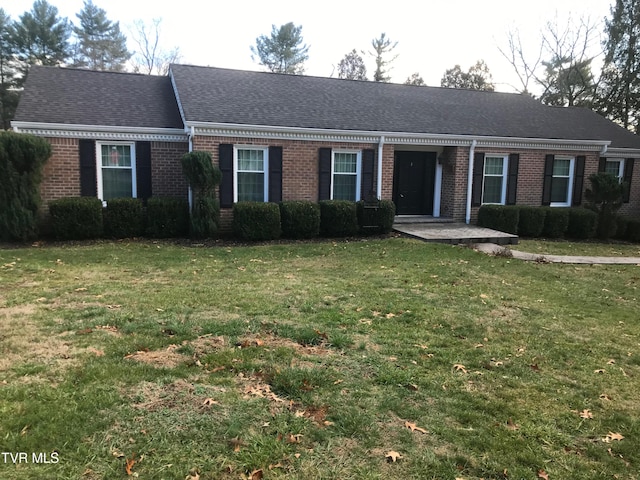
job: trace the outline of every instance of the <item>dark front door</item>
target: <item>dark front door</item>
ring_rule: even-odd
[[[395,155],[394,172],[394,186],[393,197],[398,215],[433,215],[433,202],[437,154],[433,152],[413,152],[397,151]]]

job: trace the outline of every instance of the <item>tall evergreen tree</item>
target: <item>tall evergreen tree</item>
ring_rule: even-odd
[[[606,54],[598,97],[598,110],[609,118],[638,133],[640,128],[640,0],[616,0],[615,5],[611,9],[611,18],[606,19]]]
[[[397,54],[391,58],[384,58],[396,48],[398,42],[394,42],[384,34],[383,32],[379,38],[374,38],[371,43],[373,51],[368,53],[375,58],[376,68],[374,73],[373,80],[377,82],[389,82],[391,78],[389,74],[390,67],[388,66],[397,58]]]
[[[545,67],[545,77],[539,83],[545,88],[539,100],[548,105],[561,106],[578,106],[591,107],[593,103],[595,88],[594,78],[591,69],[591,59],[579,61],[572,58],[556,58],[549,61],[542,62]]]
[[[359,55],[355,49],[354,49],[346,55],[338,64],[338,78],[356,80],[367,80],[366,73],[366,67],[363,58]]]
[[[70,56],[69,38],[71,33],[71,28],[66,18],[59,18],[58,9],[44,0],[35,0],[31,11],[24,13],[14,25],[14,33],[13,37],[16,50],[16,57],[18,61],[18,69],[21,75],[16,81],[18,88],[23,86],[29,66],[34,64],[52,66],[63,64]]]
[[[132,56],[126,46],[126,38],[120,29],[119,22],[113,22],[107,19],[105,10],[96,6],[91,0],[85,0],[83,9],[77,16],[80,22],[79,26],[74,26],[73,30],[77,38],[76,50],[73,66],[98,70],[105,70],[122,71],[125,67],[125,62]]]
[[[14,57],[15,51],[13,39],[13,27],[11,19],[1,7],[0,10],[0,123],[0,128],[4,129],[8,129],[16,108],[19,96],[15,88],[15,72]]]
[[[303,44],[303,39],[301,33],[302,28],[290,22],[279,27],[272,25],[272,31],[270,36],[262,35],[256,38],[256,46],[251,46],[252,58],[255,62],[256,56],[260,64],[266,67],[272,72],[290,74],[300,74],[304,73],[304,63],[308,58],[308,54],[309,46]]]

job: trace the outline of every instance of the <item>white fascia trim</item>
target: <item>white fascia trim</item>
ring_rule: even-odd
[[[182,121],[185,126],[185,132],[191,130],[186,125],[185,115],[178,89],[176,84],[174,75],[171,68],[169,68],[169,73],[168,73],[176,100],[179,110]]]
[[[467,146],[476,138],[478,147],[490,147],[522,149],[589,151],[600,151],[612,142],[604,140],[570,140],[489,136],[440,134],[346,130],[322,129],[311,128],[255,125],[219,123],[207,122],[185,122],[186,126],[195,128],[195,135],[250,138],[263,138],[293,140],[362,143],[378,143],[382,135],[385,139],[385,143],[406,145]]]
[[[184,130],[179,128],[128,127],[120,126],[112,126],[44,123],[34,122],[20,122],[12,121],[12,127],[17,131],[45,137],[80,138],[87,138],[99,140],[110,140],[133,141],[139,140],[154,141],[179,142],[188,142],[188,137]]]
[[[631,158],[640,158],[640,149],[636,149],[614,148],[609,148],[604,156],[608,157]]]

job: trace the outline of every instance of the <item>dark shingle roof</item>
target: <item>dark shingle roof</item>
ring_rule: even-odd
[[[166,128],[182,128],[183,126],[169,77],[50,67],[32,66],[29,72],[24,91],[15,116],[16,121],[68,124]]]
[[[640,138],[587,109],[552,107],[546,106],[526,95],[355,81],[318,77],[300,76],[183,65],[172,65],[172,71],[178,90],[186,121],[367,131],[463,135],[570,140],[610,140],[615,147],[640,148]]]

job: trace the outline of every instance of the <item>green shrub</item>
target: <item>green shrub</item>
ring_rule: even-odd
[[[615,234],[616,222],[616,212],[622,207],[626,185],[619,182],[618,177],[609,173],[601,172],[588,176],[592,187],[585,190],[586,207],[597,213],[597,229],[596,233],[599,239],[607,239]]]
[[[201,151],[194,151],[184,155],[181,160],[183,172],[193,192],[193,200],[190,218],[190,233],[193,238],[205,238],[214,236],[218,230],[220,222],[220,209],[219,202],[215,196],[215,187],[221,182],[222,174],[218,166],[213,165],[210,153]]]
[[[567,230],[569,221],[569,211],[567,208],[555,207],[545,207],[546,213],[543,234],[545,237],[552,238],[562,238],[565,234]]]
[[[319,202],[321,215],[320,230],[321,235],[327,237],[338,237],[351,236],[357,234],[358,230],[357,208],[355,202],[343,200],[324,200]]]
[[[628,221],[627,228],[626,239],[632,242],[640,242],[640,220],[632,219]]]
[[[293,238],[297,239],[318,237],[320,229],[320,206],[316,203],[309,201],[284,201],[279,204],[281,220],[282,235],[287,238]]]
[[[35,238],[38,232],[38,211],[41,203],[40,188],[43,167],[51,154],[51,146],[46,140],[32,135],[22,134],[4,130],[0,135],[0,240],[9,241],[24,241]]]
[[[103,206],[101,200],[95,197],[72,197],[58,199],[49,203],[49,211],[50,215],[52,232],[55,238],[62,240],[74,240],[91,239],[101,237],[103,233]]]
[[[478,226],[489,228],[500,231],[513,234],[518,233],[519,211],[519,207],[515,206],[493,205],[484,205],[480,207],[478,214]]]
[[[128,238],[141,236],[144,232],[144,224],[143,205],[141,200],[134,198],[115,198],[109,200],[103,213],[104,227],[104,236],[114,238]]]
[[[245,240],[258,241],[273,240],[279,238],[281,234],[280,211],[279,205],[275,203],[253,202],[236,202],[233,208],[233,220],[232,225],[234,234],[239,238]]]
[[[368,207],[364,201],[357,202],[357,215],[360,232],[366,234],[370,234],[389,233],[392,229],[395,216],[395,204],[389,200],[382,200],[377,207]]]
[[[147,204],[147,212],[146,233],[149,237],[158,238],[168,238],[185,236],[188,232],[189,224],[189,216],[188,203],[186,199],[169,197],[153,197],[148,199]]]
[[[591,210],[584,208],[569,208],[569,217],[566,235],[571,238],[578,239],[587,239],[593,237],[595,234],[596,226],[598,219],[597,213]]]
[[[630,220],[626,217],[618,215],[616,218],[616,224],[615,239],[626,239],[627,235],[627,231]]]
[[[546,213],[546,209],[540,207],[526,206],[520,206],[519,211],[518,234],[527,237],[540,237],[543,231]]]

